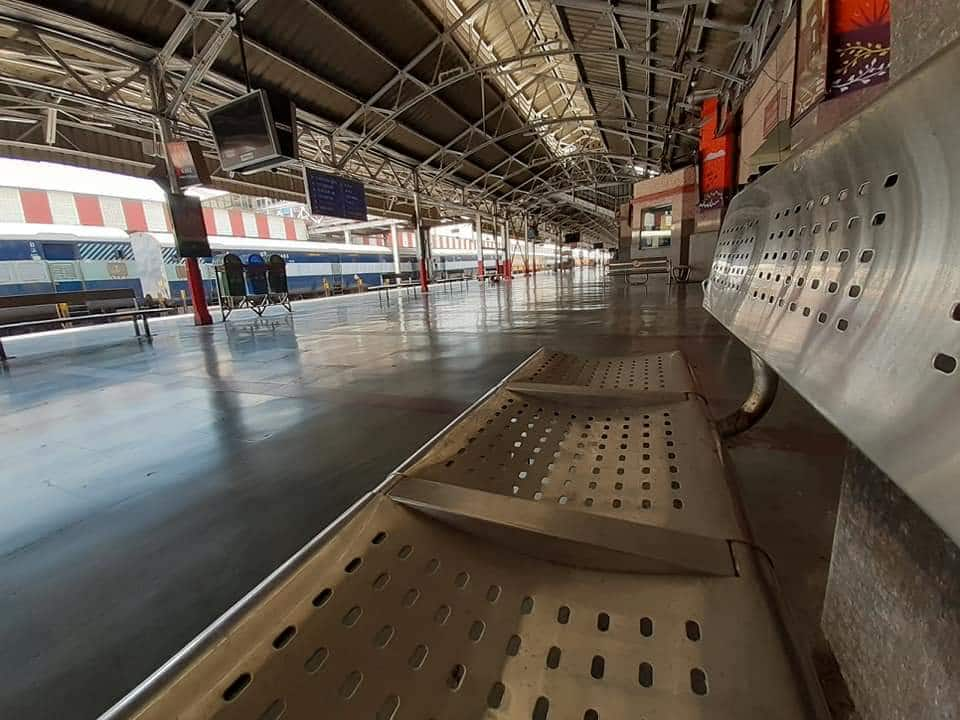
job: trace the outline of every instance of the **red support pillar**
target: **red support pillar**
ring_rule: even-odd
[[[186,262],[188,286],[192,305],[195,325],[208,325],[212,324],[212,319],[207,306],[203,282],[198,260],[195,258],[187,258]]]

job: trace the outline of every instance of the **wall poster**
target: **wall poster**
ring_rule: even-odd
[[[827,90],[828,26],[828,0],[801,0],[799,7],[799,28],[797,44],[793,114],[794,123],[821,100],[825,97]]]
[[[833,0],[830,17],[830,95],[834,97],[886,81],[889,77],[890,59],[890,0]]]

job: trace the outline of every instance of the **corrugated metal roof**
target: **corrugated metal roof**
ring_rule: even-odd
[[[698,1],[660,11],[656,0],[477,0],[258,0],[246,14],[247,58],[252,85],[286,92],[309,117],[320,119],[322,134],[345,145],[348,156],[368,146],[480,190],[517,200],[513,187],[544,193],[579,182],[593,187],[591,200],[614,208],[617,199],[596,189],[603,183],[612,188],[627,183],[635,161],[658,161],[665,122],[681,129],[697,121],[694,108],[684,106],[682,98],[696,63],[727,69],[737,48],[738,36],[715,23],[746,24],[756,0]],[[117,48],[145,61],[151,59],[176,29],[195,0],[46,0],[32,4],[7,0],[16,17],[39,16],[41,7],[63,13],[79,20],[69,31],[96,44]],[[233,35],[217,53],[212,76],[194,89],[181,111],[186,124],[202,125],[202,110],[236,94],[242,78],[239,43]],[[176,54],[185,61],[204,48],[227,6],[226,0],[208,0],[205,19],[184,37]],[[30,69],[41,82],[64,82],[61,68],[39,64]],[[688,36],[681,33],[681,6],[699,22]],[[717,77],[699,70],[697,89],[716,87]],[[73,59],[83,56],[84,49],[71,49]],[[139,100],[131,93],[124,101],[135,105]],[[674,105],[668,118],[666,106],[672,95]],[[673,145],[686,152],[682,137]]]

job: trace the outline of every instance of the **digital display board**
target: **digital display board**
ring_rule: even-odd
[[[367,206],[364,187],[362,183],[340,177],[319,172],[309,168],[304,169],[304,184],[310,212],[315,215],[337,217],[359,221],[367,221]]]
[[[177,251],[181,258],[197,258],[208,257],[212,255],[199,199],[179,194],[170,194],[168,198],[174,232]]]
[[[581,232],[565,233],[563,237],[563,242],[566,244],[570,244],[579,243],[581,240]]]

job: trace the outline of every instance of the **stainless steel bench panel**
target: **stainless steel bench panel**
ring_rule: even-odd
[[[642,391],[696,392],[696,387],[688,365],[682,354],[678,351],[610,358],[594,358],[555,351],[542,350],[520,371],[509,379],[513,381],[526,381],[564,385],[576,385],[591,388]]]
[[[146,719],[380,718],[492,719],[581,718],[591,708],[602,718],[740,719],[774,717],[787,720],[811,717],[807,700],[799,688],[774,607],[769,603],[750,550],[736,548],[741,577],[710,578],[604,573],[544,563],[467,536],[379,497],[366,507],[269,598],[240,621],[136,717]]]
[[[723,226],[706,290],[705,307],[831,421],[922,507],[954,541],[960,542],[960,426],[955,422],[960,358],[960,243],[956,242],[960,218],[960,136],[955,99],[960,93],[960,45],[953,45],[889,91],[859,115],[815,145],[766,174],[735,197]]]
[[[298,720],[302,718],[477,720],[560,720],[648,718],[732,720],[773,717],[788,720],[825,717],[822,697],[790,636],[763,556],[749,541],[704,402],[694,394],[675,393],[681,400],[636,404],[652,393],[625,389],[626,406],[605,387],[547,398],[508,390],[510,381],[534,371],[549,352],[534,357],[298,554],[104,717],[144,720]],[[656,502],[643,509],[644,495]],[[522,493],[511,484],[524,480]]]
[[[710,425],[702,401],[697,398],[678,403],[629,406],[614,398],[578,406],[505,390],[499,391],[465,418],[418,462],[405,470],[405,475],[556,505],[585,512],[719,538],[743,539],[746,535],[735,510],[717,438]]]

